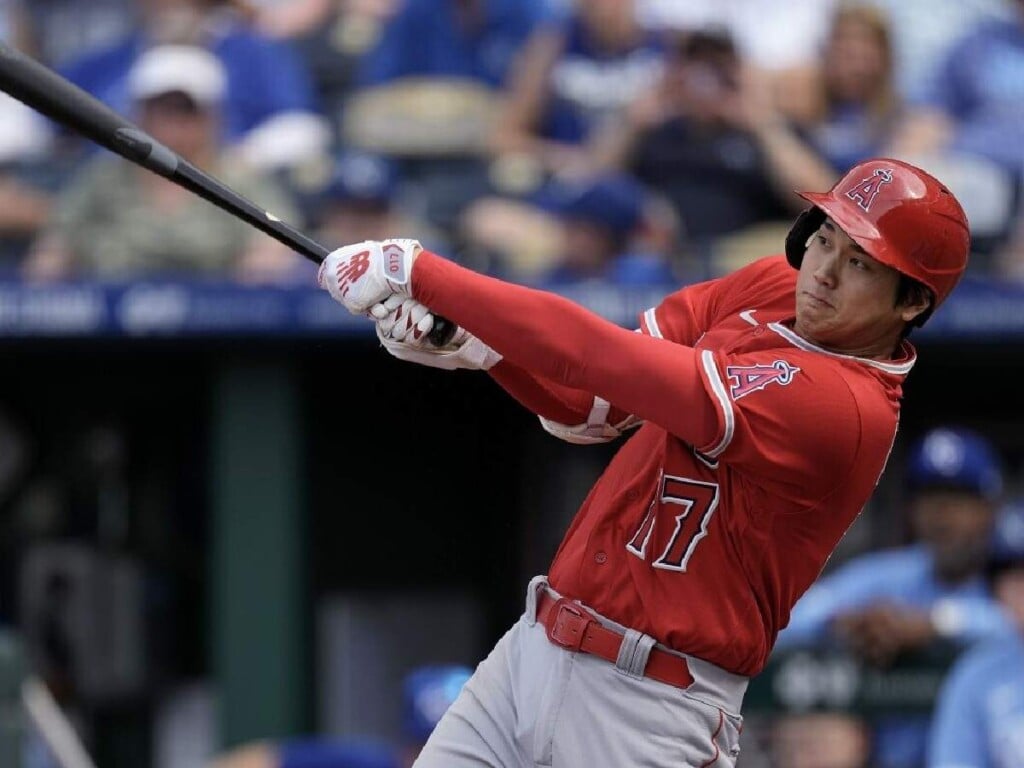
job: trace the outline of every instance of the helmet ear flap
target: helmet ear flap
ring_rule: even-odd
[[[787,260],[794,268],[799,269],[805,252],[808,239],[819,229],[826,219],[826,212],[816,206],[812,206],[801,213],[795,221],[785,241],[785,249]]]

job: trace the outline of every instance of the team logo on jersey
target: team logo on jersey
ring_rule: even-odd
[[[763,364],[744,366],[734,365],[726,367],[726,371],[730,385],[730,393],[734,401],[739,399],[753,392],[765,389],[770,383],[778,383],[782,385],[787,385],[792,381],[794,376],[800,369],[782,360],[777,360],[770,364]]]
[[[872,175],[860,181],[846,192],[846,196],[857,203],[860,208],[866,212],[870,210],[870,208],[883,185],[891,183],[893,178],[891,169],[876,169]]]

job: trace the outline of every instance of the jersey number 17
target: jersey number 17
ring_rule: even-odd
[[[663,475],[659,485],[659,492],[651,504],[640,526],[626,547],[629,552],[643,560],[647,559],[648,550],[662,553],[651,563],[654,568],[685,572],[689,561],[698,544],[707,534],[708,525],[717,507],[719,499],[719,484],[668,475]],[[665,509],[666,515],[657,514]]]

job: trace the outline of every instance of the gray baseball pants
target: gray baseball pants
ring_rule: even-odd
[[[544,627],[535,621],[537,589],[549,589],[542,577],[536,577],[528,590],[526,611],[481,664],[434,731],[412,768],[680,768],[733,768],[739,752],[740,707],[747,679],[692,657],[686,657],[695,682],[686,690],[641,676],[645,655],[628,670],[598,657],[557,647],[548,639]],[[603,624],[621,631],[625,629],[598,616]]]

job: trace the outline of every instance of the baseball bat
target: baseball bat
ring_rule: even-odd
[[[128,120],[52,70],[10,46],[0,43],[0,89],[33,109],[130,161],[168,179],[254,227],[318,264],[329,255],[330,250],[190,163]],[[434,346],[443,346],[450,341],[456,329],[452,323],[435,315],[435,323],[429,337]]]

